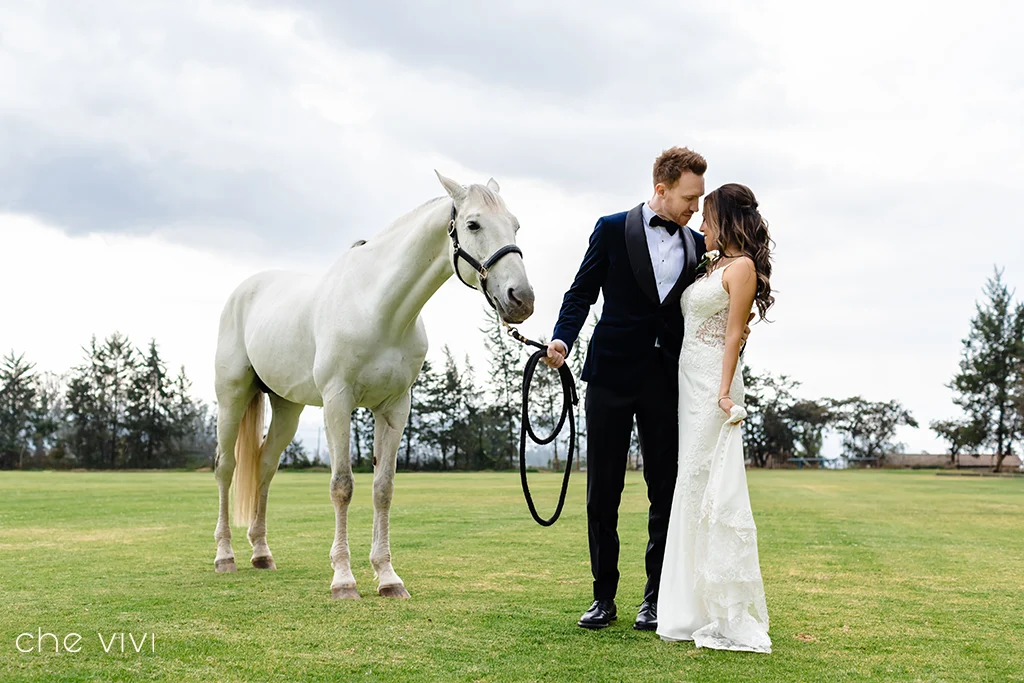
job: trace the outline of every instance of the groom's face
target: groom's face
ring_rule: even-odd
[[[682,226],[686,226],[693,215],[699,210],[699,201],[704,192],[704,178],[686,170],[672,187],[667,187],[663,184],[658,184],[656,190],[662,198],[662,203],[666,216]]]

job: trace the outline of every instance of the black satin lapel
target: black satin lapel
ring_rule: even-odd
[[[641,204],[627,213],[625,224],[625,238],[628,255],[632,271],[642,291],[656,304],[660,302],[648,245],[646,237]]]
[[[676,282],[667,296],[663,305],[668,305],[674,302],[678,302],[682,292],[686,287],[694,281],[697,263],[696,258],[696,246],[692,231],[688,228],[684,226],[679,231],[683,240],[684,250],[684,264],[681,272]]]

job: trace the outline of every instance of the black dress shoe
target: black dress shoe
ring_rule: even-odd
[[[637,630],[649,631],[653,631],[657,629],[657,603],[645,600],[642,604],[633,627]]]
[[[601,629],[606,627],[617,618],[616,607],[614,600],[608,599],[600,599],[594,601],[590,608],[584,613],[578,622],[578,626],[589,629]]]

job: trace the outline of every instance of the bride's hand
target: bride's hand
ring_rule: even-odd
[[[727,415],[731,415],[732,408],[735,404],[730,397],[726,396],[719,399],[718,404],[719,408],[723,410]]]

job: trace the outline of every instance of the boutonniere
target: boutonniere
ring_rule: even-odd
[[[697,267],[697,273],[707,273],[710,266],[719,259],[721,253],[717,250],[708,250],[704,255]]]

